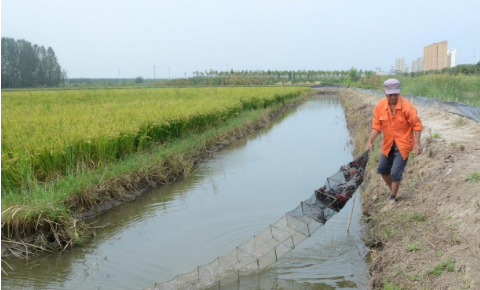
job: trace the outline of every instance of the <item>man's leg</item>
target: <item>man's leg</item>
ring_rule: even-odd
[[[392,191],[392,186],[391,171],[394,161],[394,157],[395,157],[393,148],[392,150],[391,148],[387,158],[385,155],[381,154],[378,168],[377,173],[380,173],[383,179],[391,191]]]
[[[385,182],[390,189],[391,191],[392,189],[392,182],[390,174],[381,174],[382,177]]]
[[[406,164],[406,160],[403,160],[401,155],[395,143],[394,144],[387,157],[381,155],[379,166],[377,172],[381,174],[383,179],[387,185],[390,189],[390,196],[385,207],[380,211],[383,212],[388,211],[394,206],[402,177],[402,174]]]
[[[396,198],[396,196],[398,192],[400,185],[401,181],[392,181],[391,184],[392,184],[391,187],[391,197]]]
[[[408,157],[404,161],[402,156],[396,147],[395,145],[392,151],[394,151],[394,155],[393,166],[392,164],[390,179],[391,177],[391,199],[395,199],[399,189],[401,181],[403,177],[403,173],[407,163],[408,159]]]
[[[391,195],[396,196],[398,192],[400,184],[400,181],[392,181],[391,175],[389,174],[381,174],[382,177],[385,182],[390,189],[391,191]]]

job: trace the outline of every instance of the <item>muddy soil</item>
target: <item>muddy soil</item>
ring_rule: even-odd
[[[399,193],[397,205],[391,210],[381,213],[389,193],[388,189],[376,171],[378,164],[378,150],[369,164],[362,194],[364,218],[367,231],[366,242],[371,247],[372,261],[370,268],[371,276],[371,285],[373,289],[480,289],[480,176],[480,124],[460,116],[427,108],[416,106],[424,127],[422,134],[422,145],[424,150],[422,154],[409,159]],[[381,97],[348,89],[341,89],[342,98],[351,105],[346,107],[347,123],[359,123],[362,118],[369,121],[360,126],[365,127],[371,125],[371,112]],[[364,150],[366,138],[365,132],[369,132],[370,128],[359,128],[357,124],[357,130],[350,129],[357,150]]]

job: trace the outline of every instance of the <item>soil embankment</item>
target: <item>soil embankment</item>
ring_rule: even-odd
[[[364,219],[366,228],[365,241],[371,248],[371,285],[373,289],[480,289],[480,198],[480,124],[466,118],[448,113],[416,106],[424,127],[422,138],[423,154],[414,157],[410,156],[399,193],[399,202],[391,211],[380,213],[390,192],[376,171],[381,140],[377,140],[376,149],[371,156],[367,170],[362,195]],[[363,151],[370,131],[372,112],[376,102],[380,100],[378,96],[346,89],[341,89],[342,100],[357,155]]]

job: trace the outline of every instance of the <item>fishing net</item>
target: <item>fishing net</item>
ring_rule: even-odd
[[[257,273],[274,263],[310,236],[327,222],[333,216],[341,210],[352,196],[358,187],[362,183],[365,169],[369,156],[368,150],[362,156],[342,167],[335,174],[328,178],[324,186],[316,190],[310,198],[301,202],[299,206],[287,213],[261,233],[256,235],[245,243],[235,248],[231,253],[217,258],[210,264],[198,267],[190,273],[182,274],[167,282],[157,283],[146,289],[150,290],[159,289],[166,290],[219,288],[232,283],[239,283],[242,277]]]

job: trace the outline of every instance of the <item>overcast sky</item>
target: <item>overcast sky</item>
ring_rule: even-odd
[[[435,42],[448,40],[450,48],[457,48],[457,63],[475,63],[480,42],[480,0],[438,1],[334,0],[323,1],[237,0],[156,1],[150,0],[112,1],[2,0],[1,5],[1,36],[25,40],[54,49],[61,65],[68,73],[68,77],[119,77],[132,77],[153,78],[153,66],[156,65],[156,78],[168,77],[168,66],[172,77],[183,77],[185,72],[189,76],[194,71],[235,69],[292,70],[302,69],[329,70],[344,70],[353,67],[370,70],[379,67],[386,70],[395,64],[395,58],[405,57],[406,64],[423,55],[423,47]]]

